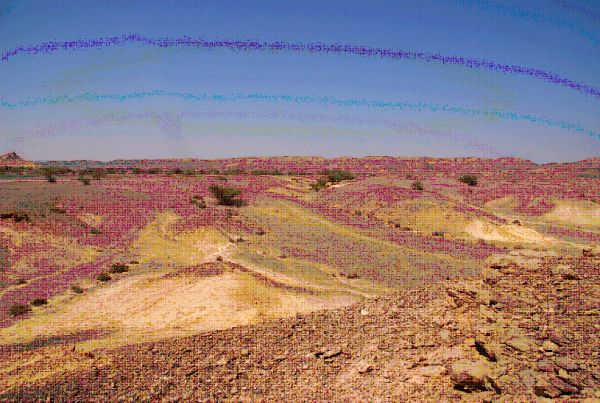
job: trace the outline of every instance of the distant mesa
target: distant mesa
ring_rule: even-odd
[[[10,152],[0,156],[0,167],[34,167],[38,165],[28,160],[23,159],[14,152]]]

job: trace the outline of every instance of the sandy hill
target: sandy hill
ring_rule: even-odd
[[[14,152],[10,152],[0,156],[0,167],[33,167],[38,166],[34,163],[23,159]]]

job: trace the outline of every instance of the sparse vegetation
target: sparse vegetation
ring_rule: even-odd
[[[318,178],[316,182],[310,185],[313,190],[318,191],[323,189],[327,187],[328,183],[328,182],[327,178],[323,177],[319,178]]]
[[[50,183],[56,183],[56,180],[51,170],[45,170],[44,175],[46,180]]]
[[[31,310],[29,306],[27,305],[19,304],[15,304],[17,305],[12,305],[9,309],[9,313],[14,317],[26,314],[27,313]]]
[[[79,175],[78,180],[79,181],[85,186],[90,185],[91,181],[90,179],[82,175]]]
[[[76,285],[72,285],[70,290],[77,294],[80,294],[84,292],[84,291],[80,286]]]
[[[411,188],[414,190],[421,191],[425,189],[420,181],[416,181],[411,184]]]
[[[119,263],[118,263],[111,265],[110,273],[122,273],[130,271],[128,265]]]
[[[240,207],[245,203],[239,198],[241,195],[241,189],[235,188],[224,187],[216,185],[211,185],[209,189],[212,194],[216,198],[219,205],[230,206]]]
[[[102,231],[99,229],[95,227],[90,229],[90,234],[94,235],[98,235],[102,234]]]
[[[112,278],[109,274],[105,273],[101,273],[95,278],[99,281],[104,282],[110,281]]]
[[[36,306],[42,306],[48,304],[48,303],[47,299],[43,298],[35,298],[31,303],[31,305]]]
[[[431,234],[434,236],[439,237],[444,237],[445,233],[442,231],[435,231]]]
[[[14,222],[23,222],[21,221],[29,222],[30,220],[29,216],[27,213],[21,212],[8,212],[4,213],[0,213],[0,219],[13,219]]]
[[[478,184],[478,180],[476,176],[472,175],[464,175],[459,178],[459,181],[468,185],[469,186],[475,186]]]
[[[332,183],[335,183],[346,180],[350,180],[355,179],[356,176],[353,173],[345,171],[337,170],[333,170],[331,171],[322,171],[319,173],[324,174],[325,174],[328,181]]]
[[[207,207],[207,205],[203,197],[202,196],[194,195],[193,195],[190,200],[190,203],[195,205],[199,208],[201,208],[203,209]]]

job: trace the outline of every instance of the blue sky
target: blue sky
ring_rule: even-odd
[[[95,159],[183,157],[213,158],[249,155],[343,155],[518,156],[539,162],[575,160],[600,155],[600,139],[571,130],[534,123],[452,113],[249,100],[192,102],[173,98],[156,97],[120,102],[106,100],[0,109],[0,152],[14,149],[28,159]],[[501,1],[448,0],[444,1],[134,1],[4,1],[0,0],[0,53],[24,45],[135,33],[155,38],[188,36],[192,38],[357,44],[491,60],[496,62],[543,69],[600,88],[600,3],[577,0]],[[576,123],[600,133],[600,100],[571,89],[528,77],[434,63],[351,56],[280,52],[236,52],[224,49],[160,48],[131,44],[117,47],[16,56],[0,64],[0,101],[15,102],[42,97],[88,93],[111,94],[162,90],[201,94],[243,94],[254,93],[415,103],[423,102],[482,110],[499,110]]]

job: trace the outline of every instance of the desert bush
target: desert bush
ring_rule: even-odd
[[[40,306],[48,304],[48,303],[47,299],[43,298],[35,298],[31,303],[31,305],[36,306]]]
[[[338,170],[334,170],[332,171],[322,171],[323,173],[327,175],[327,180],[332,183],[341,182],[339,181],[355,179],[355,175],[350,172]]]
[[[109,274],[105,273],[101,273],[95,278],[99,281],[106,282],[111,280],[112,278]]]
[[[84,291],[80,286],[76,285],[72,285],[70,290],[77,294],[80,294],[84,292]]]
[[[433,236],[442,237],[444,236],[444,232],[442,231],[434,231],[432,234]]]
[[[415,190],[422,191],[424,188],[421,182],[420,181],[416,181],[411,184],[412,189]]]
[[[23,315],[29,312],[30,311],[30,307],[26,305],[20,304],[15,304],[17,305],[12,305],[9,309],[9,313],[13,316],[18,316]]]
[[[87,186],[88,185],[91,183],[91,180],[88,178],[82,175],[81,174],[78,178],[78,182],[79,180],[83,185]]]
[[[459,181],[466,184],[470,186],[476,186],[478,183],[477,177],[473,175],[464,175],[459,178]]]
[[[44,175],[47,182],[51,183],[55,183],[56,181],[55,176],[54,178],[53,174],[51,170],[45,170]]]
[[[206,208],[207,206],[206,202],[205,201],[202,196],[194,195],[193,197],[192,195],[190,202],[200,208]]]
[[[27,213],[21,212],[3,212],[5,213],[0,213],[0,219],[13,219],[13,221],[18,222],[24,221],[29,223],[30,219]]]
[[[50,209],[51,212],[59,214],[66,214],[66,210],[62,208],[55,206],[51,206]]]
[[[110,273],[122,273],[127,272],[129,271],[129,267],[125,264],[116,263],[111,266]]]
[[[27,284],[27,281],[25,279],[21,278],[17,280],[16,283],[18,285],[22,285]]]
[[[90,234],[94,235],[98,235],[102,234],[102,231],[100,229],[96,228],[91,228],[90,230]]]
[[[239,197],[241,194],[241,189],[224,187],[216,185],[211,185],[209,189],[210,191],[217,200],[218,205],[233,206],[239,207],[244,204],[243,200],[239,199]]]
[[[245,172],[244,170],[240,169],[229,169],[222,172],[224,173],[222,174],[227,175],[231,175],[244,174]]]
[[[324,177],[320,177],[322,178],[318,178],[316,182],[310,185],[313,190],[318,191],[327,187],[328,181],[328,179]]]

